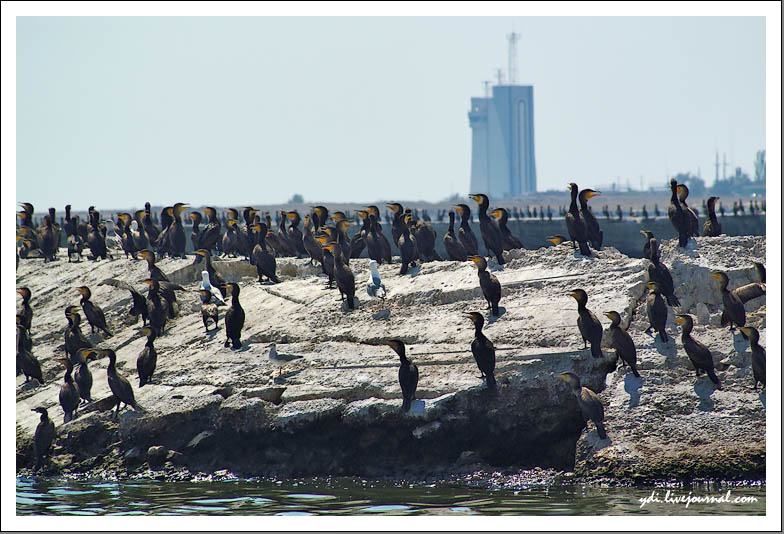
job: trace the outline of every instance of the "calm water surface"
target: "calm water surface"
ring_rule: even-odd
[[[431,515],[491,514],[496,515],[567,515],[638,514],[669,515],[682,514],[765,515],[765,486],[726,487],[698,485],[670,489],[670,496],[723,496],[730,490],[732,501],[738,497],[757,502],[688,505],[664,502],[667,488],[606,488],[572,485],[537,485],[518,490],[475,489],[451,484],[433,485],[415,485],[345,479],[273,482],[237,481],[214,482],[104,481],[77,481],[18,477],[16,485],[16,506],[18,515],[135,515],[156,514],[179,515],[358,515],[366,514]],[[651,502],[641,508],[640,499],[653,496],[663,502]]]

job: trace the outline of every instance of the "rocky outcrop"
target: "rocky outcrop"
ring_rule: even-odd
[[[227,279],[242,284],[241,300],[247,315],[241,350],[223,348],[224,328],[205,334],[198,310],[197,282],[201,268],[186,260],[163,259],[158,266],[190,291],[181,295],[180,315],[156,343],[159,364],[151,383],[139,389],[134,363],[146,340],[125,317],[131,301],[127,292],[96,284],[111,275],[133,283],[145,277],[146,263],[123,260],[88,263],[21,261],[16,281],[33,289],[35,355],[41,360],[47,385],[25,387],[17,376],[17,467],[32,466],[30,438],[39,417],[30,408],[46,405],[58,427],[58,463],[49,469],[80,473],[100,468],[122,474],[182,465],[194,472],[227,469],[242,475],[300,476],[330,474],[418,477],[476,466],[529,468],[537,466],[592,475],[661,476],[667,450],[683,474],[703,472],[710,450],[680,447],[661,436],[662,424],[670,424],[674,435],[699,428],[729,458],[748,457],[749,438],[739,438],[753,426],[762,434],[762,458],[752,455],[745,474],[764,469],[764,411],[746,402],[746,415],[740,416],[742,384],[751,385],[749,364],[734,367],[723,391],[705,395],[701,386],[695,390],[680,348],[656,345],[644,332],[644,260],[629,258],[608,247],[592,259],[576,256],[568,245],[507,253],[508,264],[495,272],[502,285],[501,316],[488,321],[484,332],[497,346],[497,392],[486,390],[469,350],[474,331],[464,312],[485,309],[474,266],[468,263],[428,262],[402,278],[394,266],[381,265],[390,316],[383,321],[372,318],[379,306],[361,291],[368,274],[367,260],[351,260],[358,284],[359,310],[343,313],[337,292],[323,290],[325,278],[305,260],[278,259],[281,285],[260,285],[245,261],[214,262]],[[77,285],[91,286],[94,301],[104,309],[114,337],[104,340],[96,334],[93,342],[117,350],[119,370],[130,379],[143,411],[123,410],[116,422],[109,413],[112,403],[106,380],[106,361],[92,362],[94,402],[81,409],[73,421],[63,424],[56,396],[64,369],[56,362],[65,324],[62,308],[78,302]],[[607,325],[602,312],[612,309],[634,317],[630,332],[638,345],[642,383],[636,386],[616,368],[613,350],[605,350],[603,360],[590,357],[576,328],[576,303],[567,293],[580,286],[589,293],[589,306]],[[575,400],[557,374],[574,371],[605,400],[610,443],[597,443],[592,424],[586,432]],[[403,340],[421,373],[417,397],[409,413],[401,413],[396,354],[378,342],[392,337]],[[281,367],[267,359],[268,343],[275,342],[279,353],[304,356]],[[720,432],[719,421],[737,420],[744,426]],[[662,455],[653,458],[645,452],[658,445]],[[716,350],[717,359],[731,359],[729,352]]]

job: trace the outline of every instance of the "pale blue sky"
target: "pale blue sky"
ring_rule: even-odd
[[[483,95],[481,81],[494,79],[494,68],[507,66],[506,34],[513,28],[522,34],[518,50],[518,81],[534,84],[536,160],[539,190],[562,189],[568,181],[599,188],[622,176],[635,186],[664,183],[666,173],[700,170],[709,183],[713,180],[715,151],[726,152],[728,161],[752,174],[755,152],[765,146],[765,18],[537,17],[385,18],[242,18],[48,17],[17,18],[17,200],[34,202],[37,211],[70,203],[79,210],[93,204],[104,209],[181,201],[219,206],[276,203],[300,192],[309,201],[441,200],[452,192],[468,193],[471,135],[467,117],[470,97]]]

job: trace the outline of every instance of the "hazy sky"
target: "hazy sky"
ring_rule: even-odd
[[[300,192],[308,201],[439,200],[453,193],[469,193],[471,133],[467,116],[470,97],[483,95],[482,80],[493,80],[495,67],[507,68],[507,32],[518,30],[518,82],[533,83],[538,190],[563,189],[568,181],[599,188],[620,177],[636,186],[663,183],[667,173],[698,170],[709,183],[713,180],[715,151],[726,152],[728,161],[752,174],[755,151],[765,147],[765,18],[536,17],[492,18],[269,18],[19,17],[17,25],[17,201],[33,201],[37,211],[70,203],[76,208],[140,206],[147,199],[158,205],[181,201],[222,206],[281,202]]]

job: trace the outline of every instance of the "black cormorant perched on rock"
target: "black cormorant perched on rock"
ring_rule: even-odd
[[[588,299],[587,293],[581,289],[576,289],[568,294],[578,302],[578,314],[577,325],[584,342],[584,348],[586,348],[589,341],[591,345],[591,354],[595,357],[602,358],[601,344],[603,331],[601,323],[595,315],[586,307]]]
[[[416,242],[411,233],[409,225],[406,223],[411,219],[411,215],[407,215],[401,230],[400,236],[397,242],[401,257],[401,266],[399,274],[404,276],[408,271],[409,266],[413,268],[419,255]]]
[[[59,244],[60,233],[58,228],[56,229],[49,215],[44,217],[44,222],[38,229],[38,242],[39,248],[44,259],[44,263],[55,259]]]
[[[101,281],[98,285],[106,285],[120,289],[126,290],[130,292],[132,300],[130,309],[128,315],[135,318],[134,323],[141,315],[143,322],[143,326],[146,326],[148,319],[148,309],[146,299],[143,295],[127,282],[112,278]]]
[[[85,241],[92,254],[94,260],[101,258],[105,260],[108,256],[108,252],[106,246],[105,237],[100,228],[100,215],[98,211],[93,211],[90,215],[90,229]]]
[[[20,287],[15,291],[22,296],[22,301],[20,305],[17,309],[16,314],[21,316],[23,320],[22,324],[30,334],[31,324],[33,316],[33,310],[30,302],[32,294],[30,289],[26,287]]]
[[[334,278],[334,273],[335,259],[333,253],[324,246],[330,242],[337,244],[335,241],[329,241],[330,237],[326,234],[321,234],[316,238],[322,248],[322,257],[321,261],[323,270],[328,277],[327,289],[332,289],[332,285]]]
[[[751,359],[754,382],[754,389],[756,390],[758,384],[762,384],[763,388],[766,384],[766,349],[759,344],[759,333],[756,328],[750,327],[739,328],[749,340],[751,351]]]
[[[82,296],[80,303],[93,333],[94,333],[96,328],[103,331],[108,337],[112,336],[111,332],[107,329],[105,317],[104,313],[101,308],[90,301],[91,295],[91,290],[86,286],[82,286],[76,289]]]
[[[646,308],[650,326],[646,329],[646,333],[650,334],[651,328],[659,333],[663,342],[667,343],[668,339],[666,331],[667,310],[667,306],[664,299],[661,295],[661,287],[659,283],[655,282],[650,282],[646,285],[650,292],[646,298]]]
[[[636,364],[637,358],[635,345],[630,335],[620,326],[621,317],[619,313],[615,311],[611,311],[604,314],[612,321],[609,331],[609,338],[611,348],[615,349],[617,355],[623,363],[624,369],[628,363],[635,377],[640,377]]]
[[[148,326],[140,330],[140,333],[147,336],[147,340],[145,346],[137,358],[136,366],[139,378],[139,388],[151,381],[152,376],[155,370],[157,362],[157,353],[154,346],[154,342],[156,335],[154,328]]]
[[[670,183],[671,191],[671,195],[670,204],[668,208],[668,216],[679,237],[679,247],[684,248],[687,246],[689,237],[689,222],[680,202],[677,191],[678,185],[676,179],[671,179]]]
[[[715,203],[720,197],[711,196],[707,201],[707,211],[708,215],[703,227],[702,232],[703,236],[710,237],[715,237],[720,235],[722,231],[721,225],[717,218],[715,211]]]
[[[219,314],[218,305],[212,302],[213,293],[206,289],[199,289],[201,304],[201,314],[206,333],[209,333],[208,320],[211,318],[214,324],[214,329],[219,329],[218,321],[219,319]]]
[[[505,262],[503,256],[503,238],[500,230],[495,220],[489,217],[487,211],[489,207],[489,198],[484,194],[471,194],[470,197],[478,204],[480,228],[481,234],[489,255],[494,254],[499,265],[503,265]]]
[[[765,288],[763,283],[751,283],[731,291],[727,288],[729,280],[728,275],[721,271],[713,271],[710,275],[720,282],[718,282],[724,308],[721,317],[721,326],[729,326],[731,331],[734,331],[734,326],[744,327],[746,322],[746,316],[744,302],[765,294]]]
[[[24,333],[19,330],[24,330],[24,326],[17,324],[17,345],[16,362],[17,366],[25,376],[25,383],[29,382],[31,378],[36,379],[40,384],[44,384],[40,363],[36,357],[24,346]]]
[[[40,421],[35,430],[33,441],[36,459],[34,471],[39,470],[43,465],[43,460],[45,456],[49,456],[51,446],[56,435],[55,426],[53,422],[48,416],[48,412],[46,408],[42,407],[36,407],[32,411],[40,413]]]
[[[686,200],[689,194],[689,188],[684,184],[679,184],[677,187],[677,195],[687,222],[689,237],[700,235],[699,230],[699,220],[697,215],[694,210],[688,207]]]
[[[475,328],[475,337],[471,344],[471,350],[481,374],[480,378],[486,378],[488,389],[496,389],[496,381],[494,373],[496,362],[495,351],[493,343],[486,337],[482,331],[484,324],[484,319],[483,314],[476,312],[466,314],[473,323]]]
[[[385,344],[392,348],[398,355],[400,359],[400,365],[398,373],[399,383],[401,388],[403,399],[402,411],[406,412],[410,410],[413,399],[414,401],[419,377],[418,367],[406,357],[404,343],[396,339],[385,341]]]
[[[125,404],[125,407],[132,406],[135,411],[144,411],[142,408],[135,400],[133,389],[129,381],[120,373],[116,370],[116,355],[113,349],[104,349],[100,350],[90,349],[109,358],[109,364],[107,368],[107,376],[108,384],[113,395],[116,405],[115,418],[119,415],[121,404]]]
[[[81,262],[82,253],[85,245],[83,239],[76,230],[78,223],[77,217],[72,217],[70,223],[67,227],[66,234],[66,242],[68,258],[68,262],[70,263],[73,254],[77,254]]]
[[[454,231],[455,214],[454,211],[449,211],[449,226],[448,230],[443,237],[443,243],[449,259],[455,261],[466,261],[468,256],[465,248],[457,236]]]
[[[391,248],[390,244],[383,232],[381,225],[381,216],[379,208],[373,204],[367,207],[369,224],[368,235],[373,235],[378,243],[381,259],[377,262],[390,264],[392,263]]]
[[[199,239],[199,248],[204,249],[211,250],[215,249],[220,242],[221,234],[221,224],[218,218],[216,209],[212,207],[204,207],[204,213],[208,220],[205,228],[200,232]]]
[[[646,241],[643,247],[643,258],[650,260],[651,258],[651,240],[655,237],[653,232],[646,230],[642,230],[639,232],[646,237]]]
[[[493,316],[499,316],[499,309],[498,305],[501,297],[501,286],[496,276],[491,273],[487,270],[487,262],[483,256],[471,256],[470,258],[476,265],[478,269],[478,276],[484,299],[486,300]]]
[[[81,317],[78,312],[79,307],[73,306],[68,306],[65,311],[66,318],[69,322],[64,334],[64,344],[66,353],[70,359],[75,362],[79,361],[76,352],[80,349],[92,348],[92,344],[88,338],[82,333],[80,326]]]
[[[127,260],[129,254],[134,260],[138,251],[131,229],[131,223],[132,219],[130,214],[124,212],[118,214],[118,219],[115,230],[120,240],[120,244]]]
[[[88,367],[88,362],[95,359],[95,354],[85,354],[90,349],[78,349],[73,359],[76,362],[74,370],[74,380],[78,388],[79,394],[82,400],[86,402],[91,402],[91,389],[93,382],[93,378],[91,372]]]
[[[143,250],[140,252],[140,256],[147,261],[150,278],[160,281],[169,281],[168,277],[164,274],[160,268],[155,265],[155,254],[151,251],[147,250]]]
[[[77,386],[72,376],[73,366],[70,360],[66,359],[57,360],[66,366],[64,381],[60,388],[59,395],[59,401],[64,413],[64,423],[71,421],[75,417],[80,401],[80,394]]]
[[[276,272],[276,261],[274,256],[266,250],[266,242],[267,228],[265,223],[259,223],[251,227],[258,237],[255,245],[250,256],[250,263],[256,267],[259,283],[263,283],[263,277],[266,276],[269,281],[276,284],[280,282]]]
[[[200,229],[200,225],[202,220],[202,214],[198,211],[192,211],[189,216],[192,221],[192,227],[190,237],[192,245],[194,251],[202,248],[200,245],[200,240],[202,229]]]
[[[465,204],[458,204],[454,206],[461,218],[460,228],[459,228],[457,233],[458,239],[465,249],[467,255],[479,255],[478,241],[470,226],[471,216],[471,211],[469,206]]]
[[[152,278],[144,279],[144,283],[148,284],[150,288],[147,298],[148,315],[149,319],[149,325],[153,327],[161,336],[164,332],[164,328],[169,317],[169,309],[170,303],[166,301],[161,294],[160,289],[160,282]]]
[[[658,246],[658,242],[656,238],[650,238],[651,251],[650,264],[647,269],[648,277],[649,281],[657,282],[659,284],[661,293],[666,299],[668,305],[672,307],[676,307],[680,306],[680,302],[674,292],[674,282],[670,272],[666,265],[661,262]]]
[[[602,402],[596,393],[585,387],[581,386],[581,382],[578,376],[570,372],[560,374],[559,378],[568,384],[576,398],[582,414],[584,422],[590,419],[595,423],[600,440],[608,438],[604,425],[604,410]]]
[[[579,245],[580,253],[585,256],[591,256],[591,252],[588,243],[588,236],[585,222],[580,215],[577,203],[578,193],[579,190],[577,184],[571,183],[569,187],[571,195],[571,201],[569,209],[565,217],[568,233],[571,240],[573,248],[577,248],[575,242]]]
[[[309,214],[305,216],[305,221],[303,233],[303,245],[311,260],[311,264],[317,263],[322,264],[322,270],[324,269],[323,262],[323,258],[321,246],[314,236],[314,235],[311,229],[311,218]]]
[[[385,206],[393,213],[392,227],[391,231],[394,243],[399,249],[400,238],[403,232],[403,229],[406,225],[404,219],[404,210],[402,205],[398,203],[390,203]]]
[[[379,263],[385,259],[382,254],[382,244],[380,240],[378,231],[374,226],[375,216],[367,211],[360,211],[359,214],[363,221],[363,229],[354,236],[360,236],[367,250],[369,258]],[[358,256],[353,256],[355,249],[352,247],[352,257],[360,257]]]
[[[334,268],[335,280],[341,296],[341,301],[345,297],[347,306],[349,310],[355,310],[355,305],[354,301],[355,293],[355,278],[353,273],[349,267],[345,264],[342,257],[343,253],[342,249],[333,242],[325,246],[334,255],[335,261]]]
[[[600,250],[603,242],[603,233],[600,228],[598,221],[587,204],[589,199],[601,194],[591,189],[583,189],[578,196],[580,207],[580,214],[585,224],[588,239],[591,245],[594,250]]]
[[[524,248],[521,240],[511,233],[507,225],[509,217],[508,212],[505,208],[497,208],[490,212],[490,213],[498,222],[499,229],[503,240],[503,250],[507,250],[505,251]]]
[[[713,359],[710,351],[705,345],[694,339],[691,335],[693,327],[693,320],[690,315],[678,314],[676,317],[676,322],[682,325],[682,343],[685,350],[696,371],[696,375],[699,377],[701,371],[705,371],[713,383],[721,390],[721,385],[719,380],[715,373]]]
[[[231,295],[232,300],[231,304],[224,317],[226,334],[226,340],[223,347],[228,347],[231,342],[232,349],[238,349],[242,347],[241,338],[241,333],[245,320],[245,313],[239,301],[240,288],[238,284],[234,283],[227,283],[225,286],[227,293]]]
[[[298,228],[302,218],[296,210],[285,212],[285,214],[291,222],[287,232],[289,241],[294,248],[298,259],[300,255],[307,256],[308,254],[304,246],[302,231]]]

